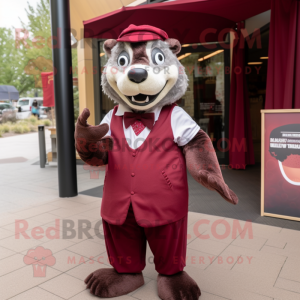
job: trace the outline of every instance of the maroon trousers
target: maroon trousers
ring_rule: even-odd
[[[182,271],[185,266],[187,239],[187,216],[175,222],[165,225],[155,227],[145,228],[138,225],[135,218],[131,204],[125,222],[121,225],[112,225],[103,220],[106,248],[111,265],[120,273],[137,273],[142,271],[146,264],[146,246],[147,240],[154,255],[154,261],[152,258],[148,263],[154,263],[157,272],[164,275],[172,275]]]

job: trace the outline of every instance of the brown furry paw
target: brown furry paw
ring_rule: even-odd
[[[131,274],[127,273],[119,273],[114,270],[116,269],[108,268],[102,268],[90,274],[85,280],[85,282],[90,290],[90,293],[96,296],[105,298],[109,298],[121,296],[129,293],[135,290],[144,284],[144,281],[142,273],[135,273]]]
[[[158,293],[159,297],[163,300],[198,300],[201,294],[201,292],[196,282],[184,271],[183,271],[176,274],[168,276],[159,274],[157,279],[158,289]]]

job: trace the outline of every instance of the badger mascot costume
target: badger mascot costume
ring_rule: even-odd
[[[89,275],[85,281],[92,294],[105,298],[116,297],[132,292],[144,284],[142,272],[145,266],[146,247],[147,241],[153,253],[155,268],[158,273],[157,284],[159,298],[166,300],[197,300],[201,294],[199,287],[193,279],[184,271],[186,254],[187,238],[188,196],[187,168],[195,180],[207,188],[216,191],[227,201],[237,205],[238,199],[234,192],[225,184],[211,140],[184,110],[175,104],[185,93],[188,85],[188,79],[183,67],[176,56],[182,50],[179,41],[168,37],[167,33],[155,27],[146,25],[140,26],[131,25],[122,32],[117,40],[110,39],[105,41],[104,48],[108,61],[102,76],[102,89],[117,105],[104,118],[99,126],[88,125],[89,110],[85,108],[78,119],[75,132],[76,148],[83,161],[94,166],[106,165],[106,172],[101,210],[107,252],[112,268],[102,268]]]

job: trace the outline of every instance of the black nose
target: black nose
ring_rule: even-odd
[[[146,80],[148,76],[148,72],[144,69],[140,68],[133,68],[135,69],[131,69],[128,73],[128,77],[130,80],[131,81],[135,83],[140,83]]]

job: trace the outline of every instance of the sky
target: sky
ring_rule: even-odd
[[[34,7],[36,7],[36,4],[40,2],[40,0],[0,0],[0,27],[12,28],[13,26],[16,28],[21,28],[21,22],[20,22],[18,17],[20,17],[21,18],[23,22],[27,23],[28,22],[27,15],[24,9],[28,7],[27,2]]]

